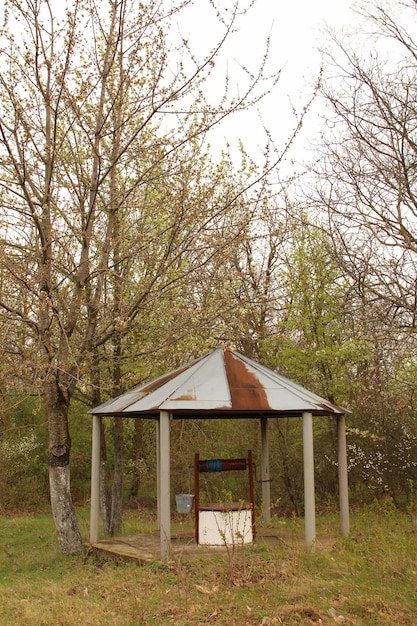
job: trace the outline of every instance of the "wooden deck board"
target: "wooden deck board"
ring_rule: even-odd
[[[97,556],[117,561],[130,561],[142,565],[153,562],[160,562],[160,542],[159,531],[147,534],[140,534],[124,537],[103,539],[95,544],[87,546]],[[204,555],[215,555],[227,550],[222,546],[209,546],[196,544],[193,531],[183,531],[172,534],[171,541],[172,560],[180,555],[182,559],[192,558]],[[286,531],[268,528],[258,530],[256,543],[276,544],[281,543],[291,546],[303,547],[305,543],[304,533],[296,534]],[[328,547],[334,544],[336,537],[327,535],[318,535],[316,544],[319,549]]]
[[[115,560],[134,561],[142,565],[147,563],[160,561],[160,540],[159,533],[150,534],[141,534],[119,538],[104,539],[90,546],[90,550],[98,556]],[[216,547],[204,546],[196,544],[193,533],[182,533],[171,536],[171,545],[172,559],[181,554],[181,557],[188,557],[219,552],[226,549],[222,547]]]

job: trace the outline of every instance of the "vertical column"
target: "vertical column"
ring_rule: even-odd
[[[93,544],[97,543],[99,539],[99,525],[100,503],[100,461],[101,439],[101,417],[97,415],[93,415],[92,430],[92,451],[91,474],[91,491],[90,514],[90,543]]]
[[[161,411],[159,421],[159,483],[158,496],[159,502],[158,507],[160,518],[160,542],[161,558],[164,562],[168,560],[171,536],[171,529],[170,492],[170,414],[165,411]]]
[[[263,519],[266,524],[270,522],[271,514],[270,485],[269,449],[268,430],[268,418],[262,416],[261,421],[261,469],[262,491],[263,513]]]
[[[160,527],[160,504],[161,500],[160,487],[160,425],[158,420],[156,431],[156,470],[157,492],[157,524],[158,530]]]
[[[346,424],[345,415],[338,415],[337,419],[338,441],[338,467],[339,489],[340,522],[341,533],[343,537],[349,535],[349,507],[348,484],[347,456],[346,433]]]
[[[256,539],[256,530],[255,507],[254,480],[253,475],[253,461],[252,450],[248,450],[248,474],[249,488],[251,508],[251,515],[252,537],[253,541],[257,540]]]
[[[194,498],[195,520],[195,540],[198,545],[199,543],[199,502],[200,498],[199,497],[200,489],[199,484],[200,486],[199,457],[199,453],[195,453],[194,466]]]
[[[313,549],[316,536],[315,517],[315,496],[314,473],[314,456],[313,433],[313,419],[311,413],[305,412],[303,415],[303,448],[304,470],[304,488],[305,510],[305,531],[306,545],[308,549]]]

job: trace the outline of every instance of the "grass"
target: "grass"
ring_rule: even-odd
[[[272,546],[261,544],[245,546],[227,553],[217,551],[209,558],[178,559],[166,565],[156,562],[143,567],[107,562],[87,554],[66,558],[58,552],[52,519],[47,514],[0,519],[0,625],[48,625],[72,626],[87,625],[144,626],[159,625],[193,626],[211,624],[231,626],[286,624],[344,624],[348,626],[404,626],[416,624],[417,602],[417,534],[413,532],[410,517],[389,507],[376,505],[354,512],[351,517],[351,534],[311,553],[283,539]],[[318,533],[338,534],[338,515],[326,514],[317,518]],[[296,536],[302,530],[302,520],[280,520],[276,523],[284,529],[282,537]],[[130,512],[126,518],[127,533],[143,530],[150,521]],[[80,526],[85,537],[88,530],[87,511],[82,508],[79,512]]]

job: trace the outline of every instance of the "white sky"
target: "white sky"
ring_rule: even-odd
[[[228,59],[228,67],[233,83],[234,72],[238,83],[239,74],[234,58],[255,70],[263,56],[267,35],[271,33],[269,70],[274,72],[282,69],[280,81],[272,93],[258,107],[263,120],[278,144],[282,143],[289,135],[294,125],[294,119],[290,113],[292,102],[299,110],[312,92],[312,85],[319,72],[321,57],[317,49],[324,41],[323,28],[325,23],[337,30],[352,25],[357,17],[352,9],[353,0],[258,0],[246,15],[241,17],[239,32],[233,34],[223,53]],[[221,147],[226,139],[235,146],[239,138],[253,153],[264,140],[258,112],[254,110],[249,114],[239,114],[222,125],[216,132],[214,141]],[[195,0],[194,8],[190,11],[188,19],[181,22],[181,31],[188,36],[192,45],[209,51],[215,40],[215,21],[208,0]],[[317,110],[310,118],[310,124],[314,127],[318,117]],[[223,5],[228,6],[228,0],[223,0]]]

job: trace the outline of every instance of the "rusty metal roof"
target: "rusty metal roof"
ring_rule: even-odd
[[[346,414],[347,410],[328,401],[307,390],[301,386],[240,354],[229,350],[215,350],[182,367],[163,375],[144,385],[131,390],[89,411],[90,414],[129,417],[158,417],[160,410],[172,412],[174,418],[253,417],[257,415],[264,415],[270,417],[298,416],[305,412],[310,412],[316,415]]]

